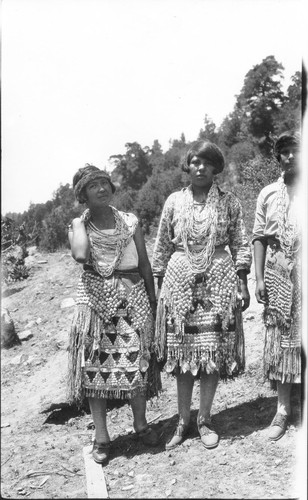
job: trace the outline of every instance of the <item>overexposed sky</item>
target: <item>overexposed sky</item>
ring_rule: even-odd
[[[219,126],[225,116],[231,112],[247,71],[271,54],[285,67],[285,89],[291,83],[290,78],[301,66],[303,44],[302,35],[303,3],[299,0],[2,0],[2,213],[27,211],[30,203],[45,203],[61,184],[70,183],[76,170],[88,161],[103,169],[111,155],[125,153],[125,142],[137,141],[142,147],[151,146],[157,138],[166,152],[171,139],[179,139],[182,131],[188,141],[196,139],[206,114]]]

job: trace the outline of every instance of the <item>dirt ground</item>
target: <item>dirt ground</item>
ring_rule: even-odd
[[[262,378],[262,351],[263,345],[262,308],[254,299],[253,272],[248,280],[252,299],[250,308],[243,314],[246,340],[246,373],[235,381],[219,384],[212,409],[213,419],[221,438],[218,448],[209,451],[202,447],[196,427],[199,387],[195,384],[192,406],[192,427],[187,439],[175,450],[165,451],[164,445],[172,433],[177,416],[176,387],[174,379],[163,375],[163,392],[158,399],[148,404],[147,419],[160,436],[159,446],[150,449],[138,441],[133,433],[131,409],[128,405],[108,412],[108,424],[112,442],[110,461],[105,467],[97,466],[98,474],[104,474],[109,498],[217,498],[277,499],[306,498],[306,425],[300,426],[300,399],[298,393],[293,396],[294,416],[285,436],[275,444],[267,440],[267,428],[275,414],[276,396]],[[26,497],[35,499],[88,498],[83,453],[83,448],[91,444],[93,433],[93,423],[88,409],[79,410],[66,404],[65,384],[68,336],[80,267],[66,251],[53,254],[38,254],[33,250],[29,258],[30,276],[27,280],[2,287],[2,305],[9,309],[22,343],[10,349],[1,350],[1,498],[19,498]]]

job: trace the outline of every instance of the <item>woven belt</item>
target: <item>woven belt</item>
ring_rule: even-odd
[[[110,279],[114,277],[121,278],[125,278],[129,279],[134,283],[136,283],[141,280],[141,278],[140,273],[138,268],[133,268],[131,269],[120,269],[122,270],[117,269],[109,276],[104,279]],[[86,271],[94,272],[92,273],[98,274],[92,266],[88,264],[84,264],[82,268]]]
[[[195,249],[200,249],[204,248],[204,244],[189,244],[190,248]],[[226,244],[219,244],[221,245],[216,245],[215,247],[214,254],[215,252],[216,251],[225,250],[225,248]],[[184,252],[184,250],[183,246],[177,245],[175,247],[175,252]]]

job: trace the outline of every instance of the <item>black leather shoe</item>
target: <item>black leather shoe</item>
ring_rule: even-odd
[[[98,443],[94,441],[92,453],[93,458],[96,463],[103,464],[107,462],[109,458],[110,451],[110,447],[111,447],[110,443]]]

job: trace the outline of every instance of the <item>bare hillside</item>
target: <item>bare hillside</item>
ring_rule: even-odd
[[[252,298],[251,308],[243,314],[246,339],[246,373],[235,381],[219,384],[213,407],[214,422],[221,437],[220,445],[215,450],[206,450],[201,445],[195,422],[198,408],[198,385],[195,386],[192,408],[193,425],[189,436],[181,446],[170,452],[165,451],[164,446],[176,421],[177,410],[175,381],[163,374],[163,391],[160,397],[148,406],[148,420],[159,433],[162,440],[157,448],[147,448],[136,440],[132,427],[131,409],[127,406],[108,413],[109,430],[113,441],[110,463],[102,469],[98,465],[98,473],[104,472],[110,498],[279,498],[283,499],[299,497],[306,486],[301,466],[299,441],[303,441],[303,431],[299,425],[300,408],[298,395],[294,395],[294,418],[284,438],[274,444],[266,439],[266,429],[275,414],[276,396],[263,381],[262,374],[263,331],[261,317],[262,310],[254,299],[254,283],[251,276],[249,281]],[[66,404],[65,385],[68,333],[72,316],[77,281],[81,269],[66,252],[51,254],[33,254],[30,278],[3,289],[2,305],[9,309],[22,343],[10,349],[3,349],[1,353],[1,433],[1,498],[87,498],[83,452],[83,448],[91,443],[93,431],[92,419],[86,408],[80,411]]]

